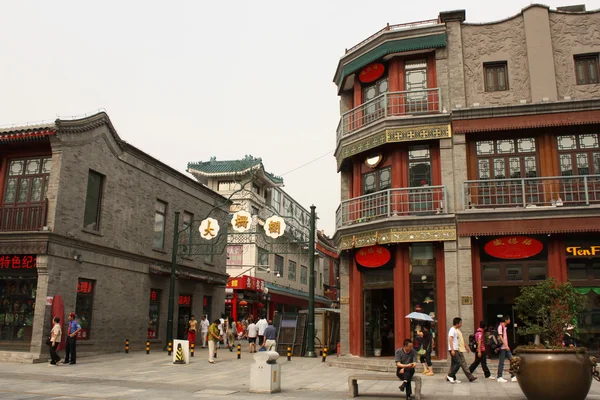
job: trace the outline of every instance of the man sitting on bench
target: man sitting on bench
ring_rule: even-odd
[[[403,344],[403,348],[401,348],[396,351],[395,358],[397,369],[396,375],[403,382],[399,388],[403,393],[406,389],[406,398],[409,399],[412,393],[411,381],[414,374],[418,356],[416,351],[414,350],[412,341],[406,338]]]

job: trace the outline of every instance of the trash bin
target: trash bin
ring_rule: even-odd
[[[255,362],[251,365],[250,378],[250,386],[249,391],[255,393],[273,393],[281,391],[281,366],[276,362],[280,355],[274,351],[265,351],[263,352],[258,352],[253,355]]]

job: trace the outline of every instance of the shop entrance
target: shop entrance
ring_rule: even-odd
[[[29,351],[32,334],[33,322],[35,308],[37,284],[37,277],[36,270],[32,268],[23,270],[3,269],[0,273],[0,322],[0,349]],[[35,256],[15,256],[9,259],[15,264],[17,257],[19,261]]]
[[[491,326],[496,330],[500,320],[500,316],[507,316],[511,318],[511,324],[508,328],[507,334],[510,347],[514,348],[519,345],[527,344],[527,339],[518,335],[516,331],[515,324],[520,325],[514,308],[515,299],[520,293],[520,286],[491,286],[483,289],[483,302],[484,320],[489,328]]]
[[[190,319],[191,315],[191,308],[192,300],[191,302],[192,295],[180,295],[179,298],[178,317],[177,334],[177,338],[183,340],[187,339],[187,331],[188,323]]]
[[[375,356],[394,356],[395,352],[394,329],[394,292],[393,288],[364,289],[364,353],[366,357]]]

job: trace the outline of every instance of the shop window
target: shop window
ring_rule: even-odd
[[[7,173],[6,185],[3,202],[4,206],[26,205],[31,204],[38,204],[44,201],[47,197],[48,183],[52,160],[49,158],[34,158],[30,159],[10,160]]]
[[[297,265],[295,261],[289,260],[288,271],[288,279],[295,282],[296,280],[296,267]]]
[[[568,279],[574,281],[589,281],[593,283],[593,281],[600,279],[600,262],[594,261],[594,259],[578,260],[568,259],[567,263]],[[596,281],[597,282],[600,286],[600,282]]]
[[[275,268],[274,272],[277,276],[278,273],[281,277],[283,277],[284,271],[284,259],[283,257],[279,255],[275,255]]]
[[[389,189],[391,188],[391,167],[387,167],[371,172],[363,174],[363,195],[365,195]]]
[[[149,314],[148,339],[156,339],[160,336],[158,336],[160,324],[159,325],[160,317],[160,302],[162,293],[160,289],[151,289],[150,293]]]
[[[93,301],[96,282],[97,281],[85,279],[78,279],[76,302],[76,310],[75,312],[78,317],[81,328],[82,328],[78,335],[78,339],[87,340],[91,339],[91,332],[93,308]]]
[[[547,276],[547,264],[538,262],[536,263],[529,261],[524,261],[517,264],[513,263],[498,262],[482,263],[482,281],[484,285],[495,286],[509,286],[534,284],[541,280],[545,280]]]
[[[598,54],[591,54],[586,55],[574,55],[575,67],[576,81],[578,85],[591,84],[595,84],[599,83],[599,58]]]
[[[306,285],[307,283],[308,270],[306,266],[301,266],[301,270],[300,283]]]
[[[559,153],[559,162],[562,176],[587,175],[600,175],[600,151],[599,134],[595,133],[589,134],[578,134],[557,136],[557,145]]]
[[[542,281],[546,279],[547,275],[547,268],[543,265],[530,265],[528,269],[529,275],[529,280],[534,281]]]
[[[424,244],[412,244],[410,247],[410,284],[411,312],[418,312],[427,314],[435,320],[436,316],[436,264],[433,245],[428,243]],[[420,339],[417,333],[422,330],[422,323],[413,322],[411,326],[411,331],[415,334],[412,338],[416,343],[416,347],[419,349]],[[431,331],[435,338],[436,329],[434,325]]]
[[[0,346],[8,341],[11,350],[29,350],[32,335],[37,285],[36,255],[1,255],[0,260],[0,296],[1,300],[0,305]]]
[[[406,105],[408,113],[428,112],[428,96],[426,89],[428,88],[427,75],[427,63],[425,59],[420,59],[418,60],[406,61],[405,66],[405,85],[407,93],[406,96]]]
[[[475,142],[475,148],[477,160],[478,179],[482,180],[497,179],[533,178],[538,176],[536,156],[536,143],[535,138],[520,138],[518,139],[487,140]]]
[[[165,226],[166,219],[167,203],[156,199],[155,208],[154,230],[153,239],[153,248],[162,250],[164,248]]]
[[[191,225],[193,220],[193,214],[184,211],[183,215],[182,234],[181,241],[182,247],[182,251],[185,255],[189,255],[191,251],[192,235],[192,229]]]
[[[505,91],[509,89],[508,82],[507,61],[502,62],[484,63],[484,71],[485,91],[488,92],[501,91]]]
[[[482,281],[487,282],[501,281],[500,280],[500,268],[497,266],[483,266],[482,269]]]
[[[239,182],[233,181],[219,181],[218,184],[218,191],[233,191],[241,189],[241,186]]]
[[[243,260],[244,246],[242,245],[227,245],[227,267],[236,267],[241,268],[243,264]]]
[[[281,202],[281,194],[278,190],[274,189],[272,190],[271,205],[277,212],[280,212]]]
[[[512,281],[522,281],[523,279],[523,275],[522,266],[520,265],[507,265],[506,268],[506,276],[507,280]]]
[[[257,265],[267,267],[269,266],[269,252],[261,248],[257,248]]]

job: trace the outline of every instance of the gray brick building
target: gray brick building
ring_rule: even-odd
[[[205,217],[214,206],[224,205],[212,213],[212,217],[223,218],[229,209],[227,199],[122,140],[106,114],[102,112],[85,118],[73,120],[58,120],[48,125],[16,127],[0,131],[0,193],[2,200],[0,211],[0,358],[25,362],[47,358],[48,350],[44,343],[51,327],[52,308],[57,306],[55,296],[59,294],[64,302],[63,322],[70,311],[75,311],[83,328],[78,341],[78,352],[109,352],[123,349],[125,338],[130,340],[132,349],[141,349],[148,338],[154,349],[162,348],[166,338],[171,250],[175,212],[181,212],[180,226]],[[189,314],[217,316],[223,311],[226,254],[210,256],[187,255],[177,258],[177,278],[175,290],[174,337],[183,337]],[[191,234],[180,235],[180,244],[191,239]]]

